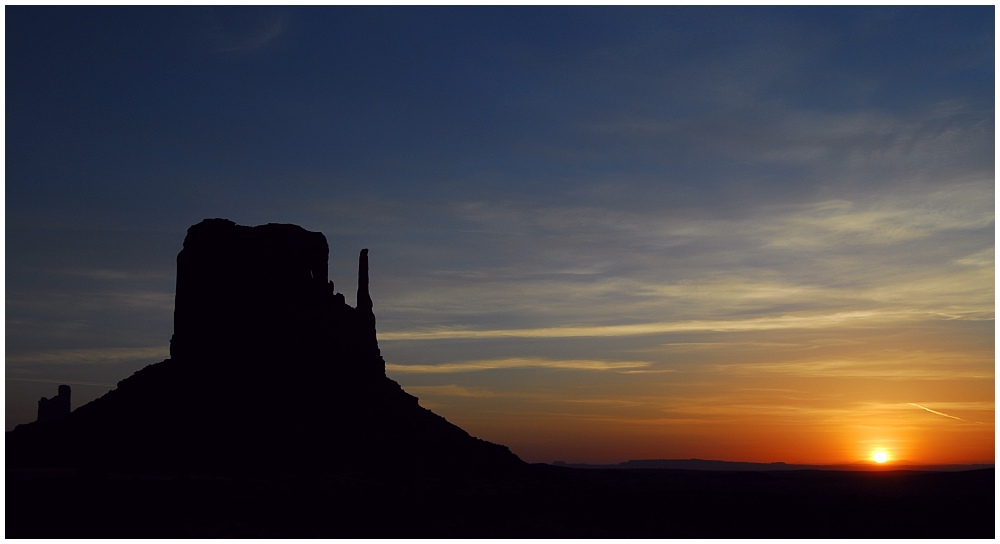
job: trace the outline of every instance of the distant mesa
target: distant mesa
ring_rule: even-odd
[[[60,385],[56,396],[49,398],[42,397],[38,402],[37,422],[42,422],[59,420],[69,415],[71,411],[71,389],[69,385]]]
[[[328,278],[329,248],[325,236],[288,223],[245,227],[225,219],[207,219],[189,228],[177,261],[174,332],[170,342],[170,358],[137,371],[104,396],[53,422],[55,401],[68,412],[69,388],[46,403],[44,419],[41,402],[38,422],[18,426],[6,436],[7,467],[75,466],[101,470],[310,470],[342,467],[434,471],[501,469],[526,465],[505,447],[477,439],[428,410],[385,374],[385,362],[379,350],[368,273],[368,249],[360,251],[357,306],[350,307]],[[71,452],[63,444],[88,445]]]

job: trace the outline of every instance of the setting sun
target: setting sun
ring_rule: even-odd
[[[887,462],[889,457],[887,453],[883,451],[876,451],[873,455],[873,460],[879,464],[883,464]]]

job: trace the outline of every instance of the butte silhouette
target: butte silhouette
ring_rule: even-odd
[[[116,389],[62,417],[20,425],[6,435],[6,467],[69,467],[100,471],[189,471],[218,473],[273,471],[371,470],[380,472],[455,473],[514,469],[526,465],[505,447],[478,439],[418,404],[418,400],[385,375],[385,363],[379,350],[368,280],[368,249],[360,251],[357,307],[350,307],[328,278],[328,245],[325,236],[288,223],[246,227],[224,219],[207,219],[189,228],[178,258],[174,326],[169,359],[145,367],[117,384]]]

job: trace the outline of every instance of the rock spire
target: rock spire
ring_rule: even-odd
[[[369,291],[369,271],[368,254],[369,250],[366,248],[361,250],[359,260],[358,286],[357,297],[357,307],[359,310],[364,309],[373,309],[373,303]]]

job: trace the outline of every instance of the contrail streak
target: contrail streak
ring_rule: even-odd
[[[976,422],[967,420],[954,416],[949,415],[941,412],[936,411],[918,404],[912,403],[907,403],[909,404],[935,414],[945,417],[965,422],[979,424],[983,424],[980,422]]]

